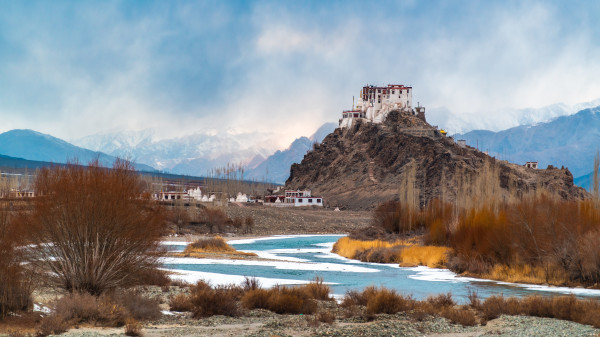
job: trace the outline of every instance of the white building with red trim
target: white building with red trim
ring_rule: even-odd
[[[408,86],[393,84],[389,84],[385,87],[380,87],[371,85],[367,85],[363,87],[360,93],[359,99],[353,110],[343,111],[342,117],[339,121],[339,126],[342,128],[351,126],[355,120],[360,119],[373,123],[382,123],[385,119],[390,111],[396,110],[405,111],[409,111],[414,114],[417,112],[412,109],[412,87]]]

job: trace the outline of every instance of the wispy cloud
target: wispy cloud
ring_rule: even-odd
[[[350,107],[352,98],[364,83],[402,83],[414,86],[414,100],[428,107],[445,107],[464,118],[466,125],[475,118],[502,119],[502,107],[534,107],[560,102],[571,104],[600,97],[599,28],[595,18],[600,14],[599,5],[587,2],[450,1],[400,2],[329,1],[325,2],[126,2],[74,3],[41,1],[29,3],[6,3],[0,16],[0,131],[16,128],[32,128],[68,139],[110,130],[158,128],[166,137],[196,132],[266,132],[276,135],[281,147],[300,135],[308,135],[324,122],[337,120],[340,111]]]

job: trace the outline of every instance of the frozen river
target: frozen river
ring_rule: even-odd
[[[538,286],[500,282],[461,277],[445,269],[433,269],[425,267],[406,268],[400,267],[396,264],[375,264],[346,259],[330,252],[333,245],[342,235],[300,235],[296,236],[277,236],[265,238],[231,241],[227,242],[240,251],[253,252],[272,261],[229,260],[184,258],[166,258],[164,268],[177,272],[174,277],[192,282],[202,279],[209,281],[214,285],[241,282],[245,276],[257,277],[266,288],[276,284],[300,284],[308,282],[318,276],[323,278],[325,282],[329,283],[335,295],[342,295],[349,289],[361,289],[369,285],[382,286],[407,294],[412,294],[417,300],[435,294],[451,292],[457,300],[464,301],[470,292],[475,292],[481,297],[487,297],[494,294],[503,294],[507,296],[520,296],[534,294],[548,295],[560,293],[565,294],[574,294],[580,297],[600,297],[600,290]],[[183,250],[184,245],[169,245],[169,250]]]

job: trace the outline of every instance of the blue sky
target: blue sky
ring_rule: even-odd
[[[0,132],[15,128],[29,128],[67,139],[115,130],[156,128],[165,137],[201,132],[253,132],[275,136],[282,146],[297,137],[310,134],[326,121],[336,122],[342,109],[350,108],[362,85],[396,83],[414,86],[414,100],[429,108],[446,108],[456,114],[469,113],[468,118],[503,118],[490,112],[506,108],[539,107],[559,102],[571,104],[600,98],[600,23],[600,5],[594,1],[447,1],[10,1],[2,2],[0,21]]]

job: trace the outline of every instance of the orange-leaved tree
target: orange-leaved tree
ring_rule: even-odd
[[[134,285],[138,282],[141,275],[158,266],[160,254],[159,240],[164,226],[163,211],[159,205],[151,200],[149,193],[145,193],[142,181],[130,162],[118,159],[111,168],[102,167],[97,160],[84,167],[75,163],[41,169],[34,182],[36,195],[31,212],[23,216],[22,222],[30,229],[31,266],[47,272],[48,278],[55,285],[69,290],[99,295],[108,290]]]

